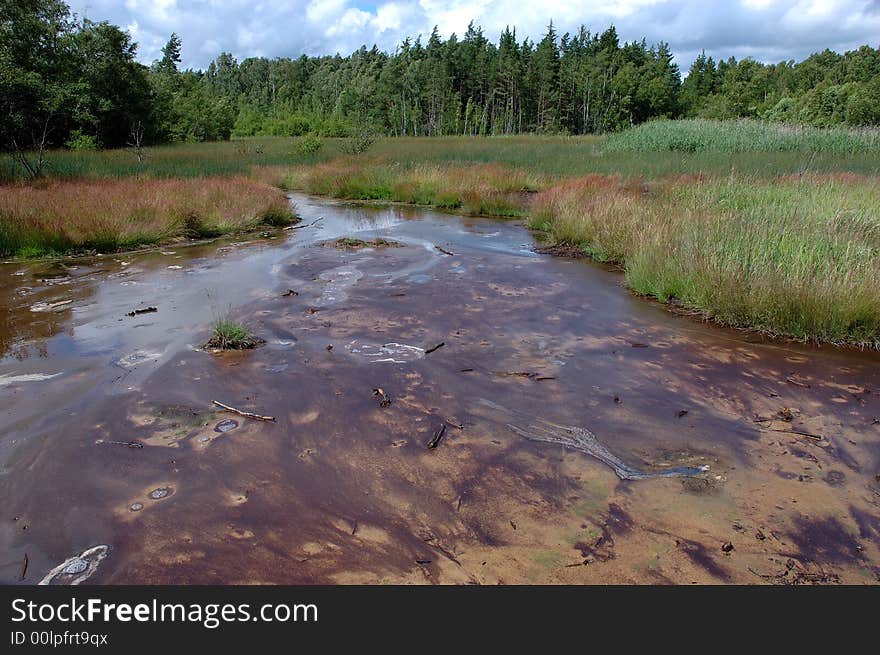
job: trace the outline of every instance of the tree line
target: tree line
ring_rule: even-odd
[[[504,29],[497,43],[488,40],[479,26],[471,24],[463,35],[441,38],[436,28],[423,44],[422,37],[404,40],[392,54],[364,46],[347,57],[249,58],[239,62],[229,53],[222,53],[204,70],[180,70],[182,40],[172,34],[159,59],[149,67],[136,62],[136,46],[128,33],[106,22],[94,22],[73,16],[63,0],[0,0],[0,139],[4,149],[18,154],[49,146],[116,147],[172,141],[202,141],[261,135],[294,136],[312,132],[328,136],[345,136],[363,128],[391,136],[498,135],[529,132],[583,134],[614,131],[658,117],[754,118],[818,125],[880,125],[880,49],[867,46],[842,54],[827,50],[799,62],[789,61],[768,65],[749,59],[715,61],[704,53],[697,58],[683,80],[667,43],[622,42],[613,26],[598,34],[584,28],[559,35],[551,22],[541,40],[518,39],[515,29]]]

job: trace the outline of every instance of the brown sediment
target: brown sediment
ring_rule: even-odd
[[[289,244],[186,255],[151,254],[78,281],[42,285],[32,298],[18,293],[35,278],[0,269],[0,297],[9,298],[12,323],[1,336],[10,347],[0,375],[62,374],[42,381],[17,381],[0,388],[5,521],[0,522],[0,580],[16,584],[27,552],[30,583],[97,543],[110,548],[87,583],[743,583],[747,584],[876,583],[880,564],[877,475],[880,470],[880,358],[875,354],[791,346],[701,324],[628,297],[614,274],[587,263],[535,256],[523,245],[528,233],[513,224],[401,210],[370,210],[326,204],[312,210],[328,217],[306,242],[310,229],[292,233]],[[268,342],[258,350],[216,358],[193,349],[212,320],[208,309],[193,322],[208,275]],[[532,441],[508,425],[583,428],[628,468],[660,472],[681,467],[710,467],[695,477],[621,480],[607,464],[566,444]],[[371,219],[403,246],[375,251],[307,247]],[[163,302],[142,329],[117,320],[135,305]],[[56,313],[29,312],[30,303],[73,299]],[[447,257],[424,244],[449,243],[451,221],[462,231]],[[276,422],[218,411],[213,398]],[[120,344],[96,354],[95,339],[108,333]],[[111,364],[136,351],[144,353],[124,370]],[[449,426],[436,449],[424,447],[442,426]],[[423,348],[443,342],[442,352],[426,357]],[[143,444],[143,448],[106,447],[112,441]],[[175,260],[193,275],[166,269]],[[308,200],[296,200],[309,222]],[[297,299],[281,297],[295,287]]]

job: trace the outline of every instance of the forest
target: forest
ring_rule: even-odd
[[[224,140],[234,136],[349,136],[362,131],[391,136],[502,135],[526,133],[589,134],[613,132],[657,118],[690,117],[724,119],[745,117],[822,127],[837,125],[868,126],[880,124],[880,49],[866,45],[843,55],[826,49],[800,62],[786,61],[770,65],[749,59],[716,61],[702,53],[683,77],[667,43],[622,42],[614,26],[595,33],[583,26],[574,34],[559,34],[551,22],[540,41],[518,38],[515,28],[505,29],[496,44],[487,38],[480,27],[472,23],[464,34],[442,38],[436,28],[428,38],[405,39],[392,54],[364,46],[350,55],[238,60],[222,52],[205,70],[181,70],[182,40],[172,33],[158,60],[146,67],[137,61],[137,45],[128,33],[115,25],[77,18],[61,0],[1,0],[0,5],[0,108],[5,118],[0,129],[0,143],[36,178],[40,174],[43,151],[54,146],[81,149],[135,147],[147,144]]]

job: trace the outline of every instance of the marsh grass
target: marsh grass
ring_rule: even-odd
[[[51,179],[108,179],[132,177],[149,177],[157,179],[174,179],[200,177],[246,175],[253,166],[299,163],[313,163],[341,153],[340,144],[328,141],[327,147],[314,149],[303,148],[303,138],[248,138],[225,142],[173,144],[146,148],[144,162],[139,162],[131,151],[124,149],[89,151],[73,150],[54,150],[49,153],[45,175]],[[0,182],[8,183],[23,180],[23,172],[9,156],[0,158]]]
[[[547,181],[541,176],[501,164],[421,164],[405,165],[379,158],[339,158],[312,166],[299,166],[284,170],[273,168],[255,171],[261,179],[273,179],[280,182],[284,187],[344,199],[378,200],[436,207],[463,211],[474,215],[519,216],[523,214],[523,195],[545,187]]]
[[[212,336],[206,344],[206,348],[223,351],[253,349],[261,342],[246,325],[227,318],[219,318],[212,324]]]
[[[263,225],[280,226],[295,220],[289,204],[282,191],[253,179],[239,177],[171,180],[140,179],[63,181],[48,181],[35,185],[16,185],[0,186],[0,254],[25,257],[86,251],[110,252],[186,238],[198,239],[251,230]]]
[[[593,173],[651,177],[692,173],[727,174],[733,171],[767,178],[807,170],[819,172],[849,171],[866,174],[880,174],[880,145],[876,131],[836,128],[826,131],[809,128],[788,128],[755,122],[659,121],[608,137],[523,135],[499,137],[451,137],[385,138],[377,140],[366,154],[357,156],[365,161],[380,159],[409,168],[419,165],[460,166],[475,164],[500,164],[539,175],[575,176]],[[256,167],[311,165],[345,156],[346,139],[324,138],[318,147],[305,145],[309,137],[239,139],[227,142],[169,145],[147,148],[145,162],[139,163],[133,153],[125,149],[90,151],[57,150],[49,153],[46,174],[50,179],[99,179],[149,176],[158,179],[245,175]],[[0,157],[0,184],[22,180],[22,173],[10,156]],[[862,144],[872,143],[871,148],[852,147],[851,134]],[[656,135],[666,134],[666,143]]]
[[[547,228],[557,242],[576,245],[598,260],[616,263],[624,268],[628,285],[636,292],[692,309],[720,323],[808,341],[840,343],[871,347],[880,347],[880,191],[876,179],[847,176],[807,176],[766,181],[737,177],[714,179],[695,177],[662,180],[648,183],[632,179],[594,177],[545,191],[535,202],[532,226]]]
[[[769,152],[826,153],[845,155],[868,153],[880,156],[880,129],[839,127],[823,128],[772,123],[744,119],[723,121],[699,119],[685,120],[656,120],[610,136],[602,147],[605,153],[638,153],[661,152],[696,153],[760,153]]]

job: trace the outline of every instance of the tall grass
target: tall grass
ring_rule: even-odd
[[[880,130],[873,128],[848,128],[844,127],[820,128],[761,122],[753,120],[734,120],[724,121],[693,119],[689,120],[662,120],[652,121],[609,137],[602,149],[607,153],[638,153],[661,152],[700,153],[752,153],[775,152],[852,154],[871,153],[880,158]]]
[[[253,166],[298,163],[313,163],[341,153],[340,143],[328,141],[326,152],[319,151],[307,152],[302,146],[303,138],[249,138],[225,142],[172,144],[146,148],[144,161],[139,163],[133,152],[123,149],[90,151],[76,150],[56,150],[48,153],[45,175],[51,179],[150,177],[160,179],[246,175]],[[0,158],[0,183],[23,181],[23,170],[10,157]]]
[[[379,200],[431,206],[449,209],[460,209],[472,214],[504,216],[517,216],[523,214],[523,195],[545,186],[547,182],[540,176],[499,164],[473,164],[469,165],[433,164],[404,165],[382,159],[340,158],[312,166],[299,166],[288,169],[270,168],[254,171],[262,179],[271,180],[288,188],[345,199]]]
[[[803,149],[769,147],[754,132],[777,133],[784,128],[753,123],[723,123],[703,121],[678,121],[667,127],[673,145],[643,139],[642,134],[654,134],[664,123],[653,123],[610,137],[581,136],[575,137],[551,136],[396,138],[379,139],[361,158],[367,161],[377,159],[409,168],[420,165],[455,166],[477,164],[501,164],[537,175],[578,176],[593,173],[651,177],[703,172],[726,175],[733,170],[743,174],[771,177],[808,170],[820,172],[848,171],[866,174],[880,174],[880,146],[874,137],[872,149],[839,147],[823,149],[817,139],[828,139],[820,133],[810,142],[802,138]],[[320,150],[309,152],[302,147],[302,139],[276,137],[248,139],[217,143],[179,144],[148,148],[146,160],[140,164],[129,150],[89,151],[51,151],[46,175],[51,179],[116,178],[147,176],[158,178],[177,178],[248,174],[253,167],[311,165],[336,159],[344,154],[345,139],[324,139]],[[737,147],[716,145],[700,150],[681,134],[693,132],[693,125],[701,125],[701,135],[738,131]],[[22,172],[9,157],[0,157],[0,183],[20,180]],[[851,130],[828,130],[828,134],[851,134]],[[802,134],[818,132],[810,128],[793,128]],[[685,138],[684,144],[676,147],[674,138]]]
[[[238,177],[177,180],[137,180],[52,181],[37,185],[18,185],[0,186],[0,255],[33,256],[87,250],[106,252],[183,238],[202,238],[249,230],[261,225],[281,225],[290,223],[294,218],[286,198],[280,190],[252,179]]]
[[[630,180],[594,177],[545,191],[536,201],[532,224],[548,229],[558,241],[580,246],[596,258],[623,265],[627,282],[634,291],[691,308],[716,321],[798,339],[880,347],[880,188],[876,180],[854,176],[825,176],[811,175],[766,182],[740,177],[711,180],[697,177],[649,183]]]

